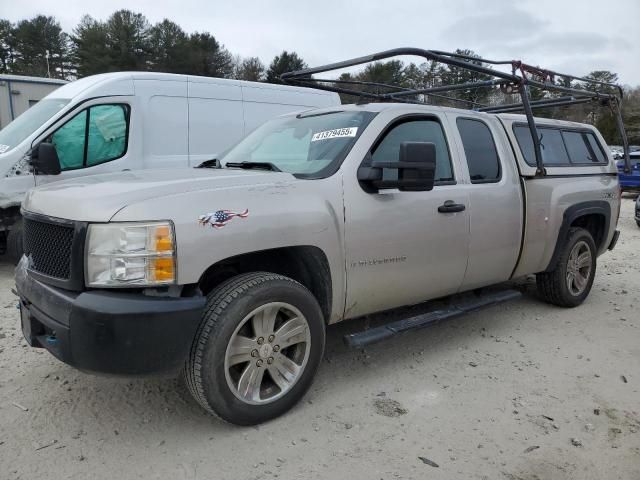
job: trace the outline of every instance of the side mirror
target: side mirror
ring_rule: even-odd
[[[55,147],[52,143],[42,142],[32,156],[31,163],[36,174],[55,175],[59,175],[61,172],[61,168],[57,152]]]
[[[366,192],[373,193],[383,189],[390,189],[397,188],[402,191],[429,191],[433,189],[435,176],[436,160],[435,144],[430,142],[401,142],[398,162],[367,162],[359,168],[357,177]],[[397,170],[397,180],[384,180],[383,169],[392,169]]]

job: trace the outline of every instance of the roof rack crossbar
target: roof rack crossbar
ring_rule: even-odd
[[[335,79],[337,80],[329,79],[320,79],[315,78],[311,79],[299,79],[305,81],[316,82],[333,83],[338,84],[353,85],[374,86],[381,87],[398,90],[410,90],[409,88],[393,85],[376,82],[361,81],[353,80]]]
[[[537,103],[529,105],[533,109],[537,109],[548,108],[572,105],[587,103],[594,101],[590,98],[583,98],[579,99],[571,98],[566,98],[563,100],[557,99],[544,103]],[[522,111],[524,107],[521,103],[519,104],[509,104],[496,107],[492,110],[481,109],[480,111],[487,113],[510,113]]]
[[[513,60],[504,60],[500,61],[487,59],[476,57],[468,55],[442,51],[436,50],[432,50],[430,51],[438,55],[446,56],[468,60],[473,61],[482,61],[482,63],[485,63],[497,65],[512,65]]]
[[[520,77],[487,67],[483,67],[480,63],[490,63],[481,58],[473,58],[478,64],[468,61],[462,60],[449,56],[422,49],[414,48],[398,48],[377,53],[340,62],[333,63],[318,67],[308,68],[296,71],[288,72],[281,75],[282,81],[291,80],[303,77],[308,77],[314,74],[319,73],[338,70],[386,59],[391,57],[407,55],[410,56],[417,56],[447,64],[460,67],[467,70],[471,70],[507,80],[519,81]]]
[[[434,93],[418,91],[403,87],[375,82],[371,82],[348,80],[339,80],[306,78],[302,78],[294,82],[301,84],[306,84],[310,87],[356,96],[362,96],[374,99],[387,99],[405,103],[420,104],[425,104],[424,101],[409,100],[398,98],[395,95],[399,93],[405,94],[405,92],[414,95],[424,94],[433,97],[474,106],[486,106],[470,100],[442,95],[439,95]],[[376,86],[395,89],[403,92],[388,92],[385,94],[380,93],[366,92],[359,90],[344,89],[337,87],[320,85],[323,83],[328,83],[352,85]],[[449,92],[449,89],[444,90]]]
[[[548,98],[532,101],[529,102],[532,107],[543,108],[547,106],[553,105],[559,102],[566,102],[566,104],[577,103],[584,103],[594,101],[594,97],[590,96],[564,96],[562,97]],[[508,109],[522,109],[522,103],[512,103],[510,104],[506,104],[490,106],[478,109],[479,111],[487,113],[495,113],[502,112]]]
[[[396,48],[331,64],[284,73],[280,76],[284,82],[309,86],[319,89],[381,101],[391,101],[422,104],[427,103],[418,98],[410,99],[405,97],[417,96],[440,98],[469,105],[474,109],[489,113],[524,111],[532,137],[536,161],[536,175],[546,175],[542,158],[540,140],[537,134],[532,109],[547,108],[583,103],[600,100],[603,105],[609,105],[616,118],[616,123],[625,147],[625,170],[630,169],[628,146],[619,108],[623,93],[622,88],[615,84],[557,72],[526,64],[518,60],[493,60],[465,54],[415,48]],[[430,61],[486,75],[486,80],[416,89],[381,83],[352,80],[317,80],[312,77],[316,74],[344,69],[399,56],[418,56]],[[442,93],[489,87],[499,86],[501,91],[506,94],[519,94],[522,103],[492,106],[486,106],[470,100],[447,96]],[[531,101],[529,91],[531,87],[547,91],[568,94],[568,96]],[[339,85],[359,85],[365,87],[383,88],[388,91],[374,93],[364,90],[347,89]],[[511,66],[511,74],[506,72],[484,65]],[[594,88],[595,85],[615,90],[617,94]],[[556,84],[556,77],[562,77],[568,85]],[[571,80],[583,83],[572,86]]]
[[[610,99],[616,97],[613,94],[574,88],[561,86],[544,82],[539,82],[532,80],[528,80],[527,83],[531,86],[546,90],[552,91],[556,91],[578,95],[583,95],[587,93],[591,94],[595,97],[605,99]]]
[[[473,82],[469,82],[461,84],[449,85],[444,85],[436,87],[432,87],[423,89],[407,90],[391,94],[395,97],[400,96],[432,93],[474,89],[479,88],[484,88],[499,85],[505,82],[502,80],[485,80],[487,81]]]

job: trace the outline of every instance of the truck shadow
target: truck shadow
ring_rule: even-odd
[[[286,415],[257,428],[273,429],[278,427],[309,429],[309,418],[317,418],[319,412],[335,409],[336,396],[352,397],[358,403],[363,385],[373,396],[398,375],[398,371],[414,365],[419,354],[424,383],[432,381],[441,356],[472,341],[485,332],[493,337],[506,339],[514,333],[514,328],[527,319],[521,312],[536,304],[539,311],[553,308],[542,304],[529,292],[520,299],[432,325],[359,350],[350,349],[343,344],[343,335],[375,326],[432,307],[432,303],[345,322],[328,327],[326,353],[312,388],[303,401]],[[41,403],[30,420],[34,429],[41,428],[40,421],[63,425],[76,424],[78,430],[92,429],[100,435],[122,440],[177,429],[190,436],[224,434],[246,430],[227,424],[204,411],[192,398],[182,380],[173,378],[125,379],[84,374],[51,358],[44,351],[41,358],[50,365],[38,365],[39,372],[46,372],[44,381],[37,385],[33,394]],[[531,286],[526,281],[517,287],[528,292]]]

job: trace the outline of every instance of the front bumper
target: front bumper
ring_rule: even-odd
[[[81,370],[120,375],[140,375],[178,372],[184,364],[196,333],[206,300],[203,296],[185,297],[152,297],[137,293],[97,290],[82,292],[73,292],[50,286],[34,278],[29,274],[24,257],[16,269],[16,285],[20,300],[23,333],[30,346],[45,348],[58,359]]]

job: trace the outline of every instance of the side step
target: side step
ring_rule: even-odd
[[[499,304],[507,301],[516,299],[522,296],[520,291],[509,289],[474,295],[454,302],[446,308],[395,321],[357,333],[348,334],[343,337],[346,345],[352,348],[360,348],[389,338],[400,333],[425,327],[435,322],[455,317],[487,307]]]

